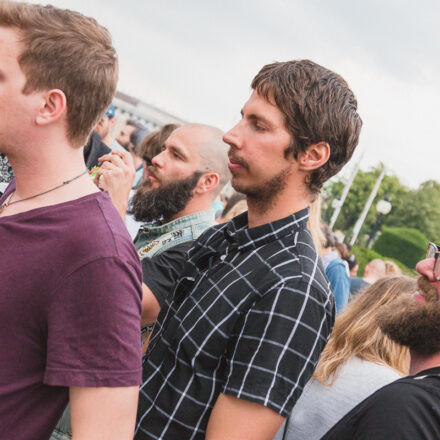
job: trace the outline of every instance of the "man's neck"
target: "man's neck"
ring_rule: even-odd
[[[277,220],[284,218],[309,206],[310,202],[310,195],[304,187],[303,185],[295,185],[289,184],[281,193],[277,194],[268,206],[261,210],[261,205],[249,198],[247,198],[248,210],[248,227],[251,228],[276,221]]]
[[[422,356],[412,351],[411,352],[410,371],[410,375],[414,375],[422,371],[432,368],[440,366],[440,352],[435,354],[431,356]]]
[[[364,275],[363,280],[366,282],[370,284],[374,284],[377,279],[375,277],[365,276]]]
[[[184,209],[173,216],[170,221],[176,220],[176,219],[208,210],[212,208],[213,200],[209,199],[202,199],[192,198],[188,203]]]
[[[114,141],[114,140],[110,135],[109,133],[108,135],[106,135],[103,139],[102,137],[102,142],[108,146],[109,147],[111,146]]]
[[[16,189],[12,201],[24,201],[8,207],[3,214],[7,216],[39,207],[51,205],[75,199],[97,191],[97,189],[89,177],[85,175],[53,191],[48,191],[54,188],[86,171],[82,148],[73,148],[67,145],[52,146],[48,144],[46,149],[37,146],[33,149],[24,149],[18,154],[9,154],[8,157],[15,174]],[[34,198],[32,197],[47,191],[48,192]],[[22,199],[32,198],[26,201]]]

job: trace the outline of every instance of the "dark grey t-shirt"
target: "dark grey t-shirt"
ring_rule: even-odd
[[[0,439],[32,440],[49,438],[68,401],[68,387],[113,387],[138,385],[141,381],[140,323],[141,303],[141,271],[139,259],[123,223],[113,206],[107,193],[96,193],[72,201],[0,218],[0,368]],[[0,202],[6,198],[13,188],[13,182]]]

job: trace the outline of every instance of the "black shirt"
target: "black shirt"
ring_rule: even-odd
[[[214,226],[203,233],[188,253],[188,260],[172,294],[168,298],[158,318],[143,364],[143,384],[140,391],[135,439],[203,439],[212,408],[221,392],[264,405],[287,417],[314,370],[315,365],[331,331],[334,319],[334,300],[320,260],[314,248],[310,234],[306,227],[309,210],[303,210],[286,218],[251,229],[247,229],[247,213],[242,214],[226,224]]]
[[[382,388],[359,404],[338,422],[321,440],[329,440],[436,440],[440,439],[440,367],[423,371],[414,376],[410,376],[396,381]]]
[[[165,301],[168,295],[173,292],[175,281],[182,272],[188,257],[188,252],[195,240],[190,240],[172,247],[150,258],[146,257],[141,261],[142,265],[144,283],[147,285],[154,295],[162,308],[166,305]]]
[[[100,165],[98,158],[106,154],[108,154],[112,151],[107,145],[103,143],[100,135],[95,131],[93,131],[87,143],[84,148],[84,158],[87,168],[90,170],[95,167]]]

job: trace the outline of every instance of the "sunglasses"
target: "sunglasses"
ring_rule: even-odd
[[[435,277],[437,281],[440,281],[440,260],[439,256],[440,252],[440,245],[435,244],[431,242],[428,245],[428,246],[426,254],[426,258],[433,258],[435,259],[433,271]]]

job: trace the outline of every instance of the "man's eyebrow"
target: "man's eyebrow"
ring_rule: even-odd
[[[267,119],[263,116],[256,114],[249,114],[245,116],[247,117],[247,118],[252,120],[261,122],[265,124],[270,128],[274,127],[273,126],[273,124]],[[240,113],[243,119],[244,115],[244,109],[241,109]]]
[[[254,121],[261,122],[266,125],[270,128],[274,126],[273,125],[268,119],[267,120],[264,116],[256,114],[250,114],[246,115],[247,119],[253,120]]]
[[[178,147],[174,145],[171,145],[168,147],[167,148],[173,151],[180,156],[181,156],[182,159],[187,160],[187,156],[186,155],[183,151],[183,150]]]

